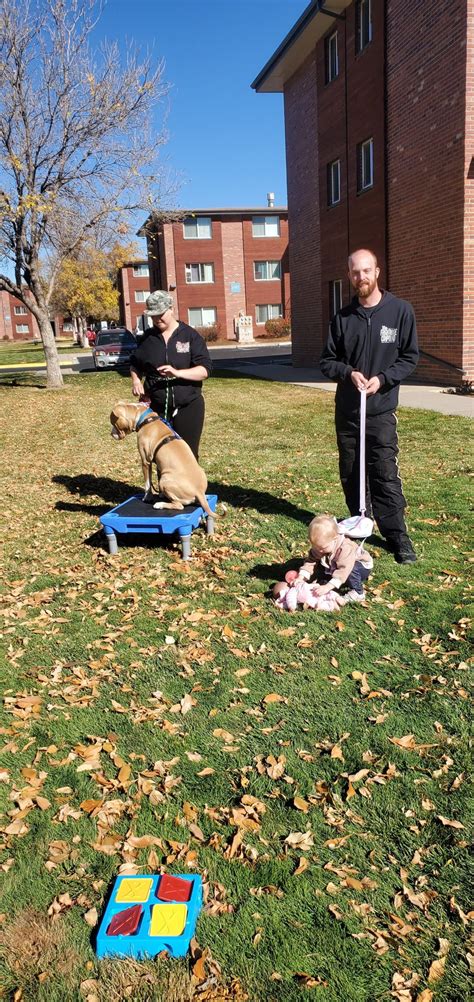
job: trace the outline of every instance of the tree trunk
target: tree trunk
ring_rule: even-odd
[[[38,307],[36,313],[45,354],[47,375],[47,387],[54,389],[62,388],[64,384],[59,362],[59,357],[51,323],[47,311]]]

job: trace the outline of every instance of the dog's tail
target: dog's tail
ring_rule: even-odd
[[[207,514],[213,518],[218,517],[216,512],[212,511],[209,506],[205,494],[200,492],[196,494],[196,498],[199,503],[203,509]]]

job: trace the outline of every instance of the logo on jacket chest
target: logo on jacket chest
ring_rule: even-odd
[[[396,328],[390,328],[382,324],[380,332],[380,337],[381,343],[394,343],[396,340],[398,329]]]
[[[178,353],[189,353],[190,349],[190,344],[189,342],[185,342],[177,341],[176,344],[176,349]]]

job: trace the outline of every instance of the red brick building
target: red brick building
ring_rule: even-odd
[[[216,324],[222,337],[234,338],[234,319],[241,312],[252,317],[255,335],[264,330],[266,319],[290,316],[290,295],[288,253],[288,215],[286,207],[275,207],[271,204],[265,208],[187,209],[182,221],[158,223],[151,229],[150,221],[146,225],[152,289],[162,288],[173,293],[178,318],[197,328]]]
[[[0,292],[0,340],[31,340],[40,338],[39,328],[35,318],[28,308],[19,300],[15,296],[4,290]]]
[[[474,0],[394,0],[313,0],[251,86],[259,92],[284,93],[292,295],[293,364],[317,364],[331,314],[352,295],[347,278],[347,255],[358,245],[375,249],[381,268],[381,285],[414,304],[422,353],[419,374],[445,384],[474,377],[474,81],[469,75],[474,55]]]
[[[146,299],[150,292],[149,264],[146,259],[125,264],[119,271],[118,280],[120,323],[132,332],[138,327],[143,330],[143,315],[146,308]]]

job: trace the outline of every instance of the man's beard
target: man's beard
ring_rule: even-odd
[[[363,281],[353,285],[356,293],[360,299],[365,299],[369,297],[376,288],[377,280],[375,279],[371,281],[369,280],[363,280]]]

